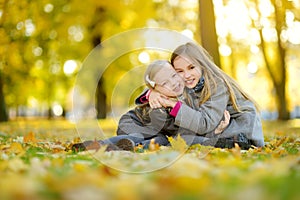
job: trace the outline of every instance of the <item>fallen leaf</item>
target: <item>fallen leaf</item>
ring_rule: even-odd
[[[22,172],[28,169],[28,167],[24,162],[24,161],[19,158],[15,158],[11,160],[8,163],[8,169],[14,172]]]
[[[35,136],[33,132],[29,132],[28,135],[24,136],[23,142],[26,143],[36,143],[37,142],[37,138],[36,140]]]
[[[184,139],[179,135],[175,138],[171,137],[168,137],[169,143],[170,141],[171,147],[175,150],[177,150],[181,152],[181,151],[185,151],[187,149],[187,145]]]
[[[19,153],[24,153],[25,152],[21,144],[16,142],[13,142],[10,146],[9,151],[12,153],[21,154]]]
[[[240,146],[236,143],[234,143],[234,148],[230,149],[230,150],[236,158],[240,158],[241,156],[241,150]]]
[[[155,139],[151,139],[150,142],[149,147],[149,151],[155,151],[159,150],[160,147],[158,143],[155,143]]]
[[[134,147],[134,152],[139,153],[143,153],[144,151],[144,145],[140,144],[138,144],[138,145]]]

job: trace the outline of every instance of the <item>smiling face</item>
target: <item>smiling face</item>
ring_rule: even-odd
[[[185,58],[181,56],[177,56],[173,62],[174,68],[178,74],[182,77],[185,83],[185,86],[189,88],[193,88],[196,86],[200,79],[202,75],[200,68],[197,66],[196,66],[186,58]]]
[[[176,72],[172,66],[173,65],[167,64],[166,64],[157,72],[153,79],[153,80],[156,84],[155,86],[155,90],[165,95],[170,97],[174,97],[178,96],[182,94],[184,89],[184,83],[182,79]]]

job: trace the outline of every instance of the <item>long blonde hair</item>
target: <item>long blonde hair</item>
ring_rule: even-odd
[[[243,97],[248,100],[252,102],[256,105],[255,101],[240,87],[236,81],[229,76],[217,66],[215,64],[212,60],[211,57],[206,50],[199,45],[190,42],[176,48],[171,56],[171,63],[174,67],[174,62],[178,56],[180,56],[189,60],[202,70],[205,81],[211,82],[213,84],[205,84],[202,90],[201,95],[201,100],[199,104],[206,102],[211,96],[212,90],[216,88],[216,79],[218,78],[222,80],[225,84],[228,89],[231,102],[232,102],[233,106],[236,111],[240,111],[237,103],[236,96],[234,89],[240,92]]]

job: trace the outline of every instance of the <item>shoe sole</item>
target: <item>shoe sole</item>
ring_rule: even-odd
[[[119,140],[116,144],[116,145],[120,150],[129,151],[133,151],[135,146],[135,144],[132,140],[124,138],[124,139]]]

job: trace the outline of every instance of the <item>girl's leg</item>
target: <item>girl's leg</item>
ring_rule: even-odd
[[[117,150],[119,149],[129,151],[134,151],[134,147],[139,143],[145,140],[142,134],[134,133],[133,134],[125,135],[118,135],[99,142],[103,144],[107,144],[109,146],[113,146],[116,148],[110,148],[113,150]]]
[[[166,136],[161,134],[157,134],[159,135],[152,137],[154,138],[147,139],[139,143],[143,145],[145,149],[148,149],[149,147],[149,145],[152,139],[154,139],[154,143],[159,144],[161,146],[166,146],[170,143],[169,142]]]
[[[219,138],[215,144],[214,143],[214,147],[223,148],[233,148],[235,147],[235,143],[237,143],[241,149],[245,150],[249,150],[247,149],[251,148],[252,142],[248,139],[247,138],[243,133],[239,133],[238,135],[228,138]]]
[[[202,136],[194,135],[180,135],[181,138],[185,140],[186,144],[190,146],[196,144],[202,144],[202,145],[206,143],[206,142],[210,139]]]
[[[195,135],[184,135],[180,136],[186,141],[187,145],[201,144],[202,145],[209,146],[213,146],[219,148],[231,148],[235,147],[235,143],[237,143],[240,147],[242,149],[246,150],[250,148],[252,144],[250,140],[246,138],[247,137],[243,134],[241,133],[233,137],[225,138],[217,138],[219,137],[213,138],[209,138],[201,136]]]
[[[133,150],[135,145],[136,144],[141,142],[144,141],[144,138],[142,134],[136,133],[132,133],[134,134],[124,135],[120,135],[116,136],[103,140],[98,140],[98,143],[101,145],[107,145],[107,150],[121,150],[119,149],[128,150]],[[81,151],[86,150],[86,148],[94,143],[96,141],[90,140],[89,140],[81,143],[79,143],[72,145],[72,150],[75,151]]]
[[[100,143],[105,144],[116,144],[122,139],[128,139],[132,140],[135,144],[142,142],[144,139],[143,135],[134,133],[133,134],[125,135],[119,135],[103,140],[99,141]]]

